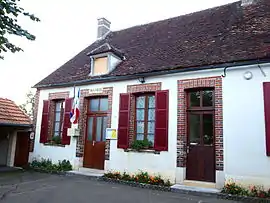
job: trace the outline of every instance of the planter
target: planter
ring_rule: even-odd
[[[269,203],[270,201],[270,199],[268,198],[262,198],[254,197],[242,196],[227,194],[220,193],[219,195],[218,193],[218,198],[222,199],[231,200],[244,202],[248,202],[265,203]]]

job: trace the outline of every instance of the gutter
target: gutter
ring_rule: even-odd
[[[20,124],[6,123],[0,123],[0,127],[24,127],[29,128],[33,127],[33,124]]]
[[[270,58],[268,59],[262,59],[246,61],[235,62],[219,64],[213,65],[203,66],[183,68],[179,67],[172,69],[157,71],[148,72],[144,73],[140,73],[131,75],[117,76],[112,76],[101,78],[92,78],[84,80],[56,84],[42,85],[36,85],[31,88],[45,88],[62,87],[78,85],[82,85],[95,83],[110,82],[127,80],[132,79],[136,79],[139,77],[146,77],[171,74],[178,73],[190,72],[211,69],[227,68],[241,66],[259,64],[265,63],[269,63],[270,62]]]

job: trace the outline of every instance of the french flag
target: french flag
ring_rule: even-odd
[[[79,105],[80,91],[80,87],[78,90],[77,94],[75,94],[75,86],[74,88],[74,96],[73,105],[72,109],[70,113],[70,122],[73,124],[77,124],[78,122],[80,112],[79,109]]]

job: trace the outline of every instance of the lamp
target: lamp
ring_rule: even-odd
[[[139,79],[138,79],[140,83],[143,83],[141,84],[145,83],[145,78],[143,77],[139,77]]]
[[[244,74],[244,78],[247,80],[253,79],[252,78],[253,76],[252,72],[248,71],[247,70]]]

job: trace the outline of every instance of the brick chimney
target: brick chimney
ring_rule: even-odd
[[[97,37],[97,39],[103,39],[110,31],[110,24],[112,23],[105,18],[99,18],[98,21]]]
[[[243,6],[247,6],[257,2],[259,0],[241,0],[242,2],[241,6],[242,5]]]

